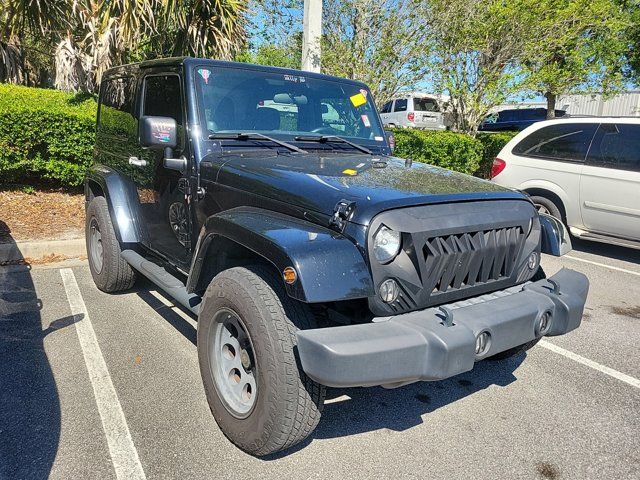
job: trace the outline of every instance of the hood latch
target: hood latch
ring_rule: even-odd
[[[347,223],[351,217],[354,211],[356,206],[356,202],[342,199],[336,204],[334,208],[334,213],[329,223],[329,226],[334,228],[341,232],[343,231]]]

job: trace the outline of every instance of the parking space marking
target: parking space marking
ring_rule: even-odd
[[[160,291],[150,290],[149,293],[154,297],[160,301],[163,305],[171,310],[179,316],[185,320],[192,326],[197,329],[197,323],[196,319],[187,313],[165,296]]]
[[[575,353],[562,348],[545,340],[541,340],[539,345],[574,361],[578,363],[582,364],[632,386],[640,389],[640,380],[618,371],[581,356]]]
[[[626,269],[605,264],[568,255],[564,255],[563,259],[566,258],[586,263],[602,267],[613,270],[622,272],[633,275],[640,276],[640,272],[638,272]]]
[[[102,423],[115,472],[118,479],[128,479],[141,480],[146,478],[145,474],[139,459],[138,454],[130,434],[126,420],[105,362],[87,311],[72,270],[66,267],[60,271],[75,324],[83,355],[93,389],[96,402]]]

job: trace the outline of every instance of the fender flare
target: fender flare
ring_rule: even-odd
[[[194,292],[198,285],[198,281],[209,252],[215,251],[215,244],[222,236],[250,250],[271,264],[281,273],[288,265],[296,269],[298,279],[291,285],[285,284],[287,293],[295,299],[309,303],[346,300],[367,297],[374,294],[373,282],[363,255],[353,242],[339,233],[297,218],[254,207],[238,207],[209,217],[201,229],[187,282],[188,292]]]
[[[87,173],[85,180],[85,201],[89,202],[96,193],[93,189],[92,184],[97,185],[106,199],[117,239],[121,243],[142,243],[145,236],[141,221],[138,195],[135,184],[111,168],[100,164],[94,164]]]

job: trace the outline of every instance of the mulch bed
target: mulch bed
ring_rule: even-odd
[[[82,238],[84,234],[84,195],[80,193],[72,193],[56,190],[39,190],[29,194],[19,190],[5,190],[0,192],[0,243],[23,241],[56,240]]]

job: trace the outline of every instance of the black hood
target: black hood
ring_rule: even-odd
[[[295,205],[321,214],[332,215],[336,205],[340,200],[355,201],[357,206],[351,221],[366,224],[376,214],[382,211],[403,206],[480,199],[524,198],[522,194],[514,192],[487,181],[433,166],[389,156],[372,156],[363,154],[323,153],[283,155],[249,155],[227,157],[218,177],[218,182],[250,193]]]

